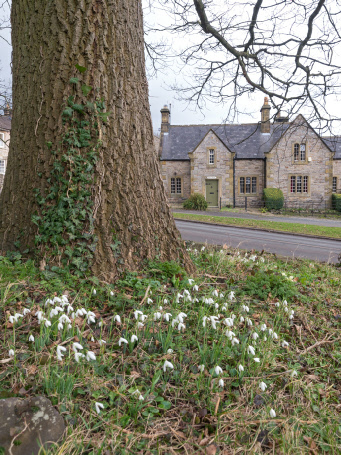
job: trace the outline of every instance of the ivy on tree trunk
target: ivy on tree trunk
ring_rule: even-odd
[[[141,0],[59,0],[38,2],[22,0],[12,0],[13,87],[13,115],[8,165],[0,201],[0,247],[2,251],[28,250],[44,265],[88,267],[100,278],[109,282],[123,271],[140,268],[145,259],[174,260],[181,262],[189,272],[194,269],[185,250],[167,203],[154,146],[145,69]],[[77,262],[77,257],[82,257],[82,247],[88,262]]]

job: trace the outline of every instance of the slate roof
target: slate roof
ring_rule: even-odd
[[[269,152],[284,133],[290,127],[291,123],[279,123],[271,124],[270,134],[262,134],[258,123],[252,123],[248,124],[207,125],[192,125],[182,126],[170,125],[169,132],[163,135],[163,146],[161,160],[169,161],[176,160],[189,160],[188,153],[191,153],[200,143],[211,129],[230,151],[236,153],[236,159],[261,159],[265,157],[265,153]],[[336,137],[330,138],[323,138],[324,142],[332,151],[337,151],[333,159],[341,159],[341,137]]]
[[[0,114],[0,131],[10,131],[11,129],[11,117],[7,116],[1,116]]]

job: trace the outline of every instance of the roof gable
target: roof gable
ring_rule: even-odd
[[[189,154],[194,154],[197,149],[205,140],[210,133],[214,134],[227,150],[231,153],[233,153],[227,146],[214,130],[211,127],[204,136],[194,148],[191,153],[190,151]]]

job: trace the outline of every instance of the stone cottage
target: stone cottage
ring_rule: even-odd
[[[0,114],[0,191],[1,191],[3,184],[4,177],[7,165],[8,153],[10,136],[11,124],[11,112],[8,108],[4,110],[4,114],[2,117]]]
[[[169,202],[179,204],[194,193],[204,194],[209,206],[244,206],[246,197],[248,205],[261,205],[263,189],[267,187],[280,188],[283,192],[285,199],[288,203],[312,203],[323,206],[331,203],[332,192],[341,192],[341,137],[323,138],[310,126],[303,116],[299,115],[291,122],[286,118],[278,115],[274,121],[270,121],[270,106],[266,97],[261,110],[260,123],[213,125],[170,125],[170,112],[167,106],[161,109],[162,120],[159,152],[161,172]]]

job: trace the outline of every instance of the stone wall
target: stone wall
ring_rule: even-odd
[[[263,198],[264,180],[264,160],[260,159],[261,160],[235,160],[235,197],[236,207],[245,207],[245,197],[247,197],[247,206],[259,206]],[[240,177],[257,177],[257,186],[256,193],[242,194],[240,190]]]
[[[215,134],[210,130],[202,141],[193,152],[189,154],[191,161],[191,193],[201,193],[206,197],[206,180],[218,180],[218,204],[221,197],[221,206],[233,205],[233,158],[234,154],[230,152]],[[215,164],[209,164],[209,149],[215,149]]]
[[[160,169],[166,192],[169,203],[181,203],[189,197],[191,193],[190,170],[190,161],[160,161]],[[182,194],[171,194],[171,177],[180,177],[182,180]]]
[[[333,155],[316,134],[307,124],[302,116],[298,116],[285,134],[274,147],[271,152],[267,153],[267,187],[280,188],[283,192],[285,200],[288,204],[295,204],[303,206],[307,204],[312,204],[323,207],[331,202],[333,167]],[[308,176],[308,193],[291,193],[290,188],[290,176]],[[298,162],[294,162],[293,149],[295,143],[306,143],[306,161]]]

